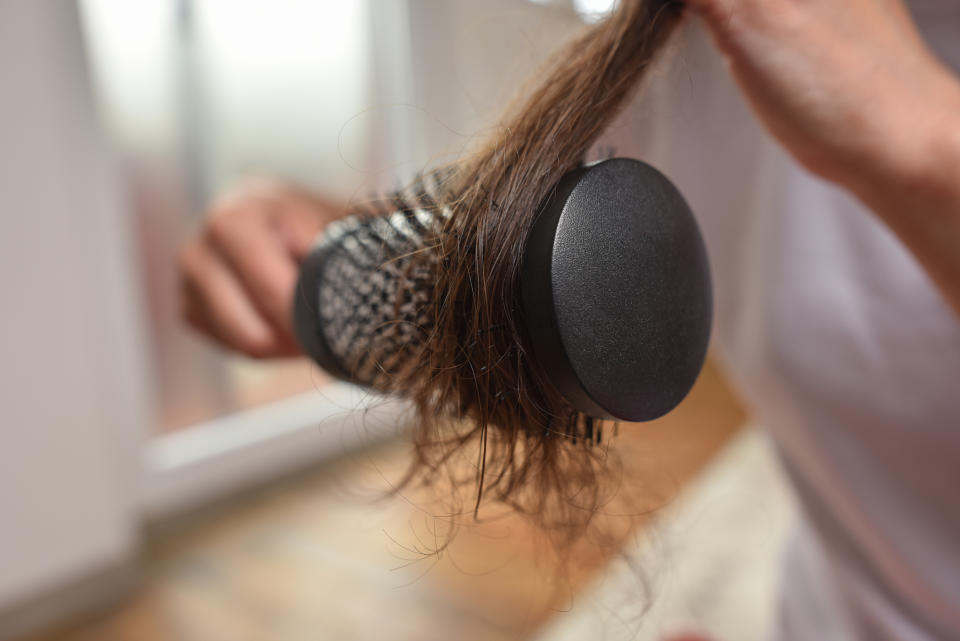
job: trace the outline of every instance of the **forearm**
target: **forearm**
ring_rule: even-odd
[[[944,102],[909,114],[900,128],[900,132],[909,132],[897,143],[886,147],[885,160],[862,174],[849,176],[841,183],[878,215],[913,253],[955,311],[960,315],[960,81],[951,77],[951,85],[944,95]]]

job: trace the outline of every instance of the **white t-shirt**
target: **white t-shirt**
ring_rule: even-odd
[[[778,638],[791,641],[960,639],[960,322],[911,255],[885,226],[850,195],[805,173],[762,131],[701,28],[690,25],[635,107],[605,137],[618,154],[644,158],[661,169],[677,183],[701,221],[713,270],[717,305],[715,341],[733,379],[759,422],[769,428],[803,506],[805,520],[786,557]],[[921,29],[935,51],[956,69],[960,69],[960,0],[929,0],[911,3]]]

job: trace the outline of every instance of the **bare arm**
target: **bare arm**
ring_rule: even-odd
[[[960,99],[954,108],[952,125],[944,122],[941,134],[914,142],[916,157],[901,167],[850,180],[846,185],[891,228],[918,259],[958,315],[960,315]]]
[[[960,314],[960,80],[927,49],[901,0],[688,0],[688,4],[703,18],[737,81],[766,128],[809,170],[851,191],[881,218],[916,256],[953,308]]]

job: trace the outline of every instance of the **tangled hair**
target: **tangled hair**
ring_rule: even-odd
[[[476,447],[477,467],[453,482],[476,488],[475,516],[483,498],[505,504],[549,527],[580,529],[605,499],[600,476],[609,469],[605,448],[599,446],[601,424],[575,411],[551,384],[533,357],[519,302],[519,278],[525,241],[542,203],[563,175],[581,163],[592,144],[618,114],[682,17],[683,5],[673,0],[624,0],[608,18],[590,27],[555,54],[531,93],[512,106],[492,137],[482,147],[444,171],[443,194],[449,217],[441,217],[428,251],[436,273],[430,327],[414,365],[394,375],[390,386],[412,399],[416,411],[415,460],[410,476],[430,481],[455,456]]]

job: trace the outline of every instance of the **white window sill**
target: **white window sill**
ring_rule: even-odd
[[[332,383],[320,389],[155,437],[144,448],[143,514],[151,520],[190,510],[320,461],[385,440],[397,434],[404,423],[403,414],[409,407],[401,401],[372,395],[356,387],[342,383]]]

